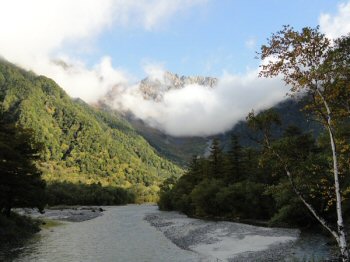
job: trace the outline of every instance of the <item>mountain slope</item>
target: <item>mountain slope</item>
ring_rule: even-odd
[[[288,99],[279,103],[272,107],[278,114],[281,120],[281,127],[273,130],[273,135],[277,137],[282,135],[283,131],[287,127],[291,125],[295,126],[304,131],[311,132],[315,136],[319,135],[321,131],[321,127],[319,123],[310,120],[307,116],[302,110],[304,108],[307,98],[297,99],[299,100],[292,99]],[[253,132],[248,128],[246,121],[240,121],[229,131],[221,135],[217,136],[220,140],[225,149],[228,149],[232,135],[238,136],[240,141],[241,145],[247,147],[256,147],[257,145],[251,138],[255,136]]]
[[[133,118],[128,118],[130,123],[140,135],[142,135],[160,154],[181,166],[186,166],[194,155],[202,155],[206,151],[208,138],[202,137],[176,137],[168,135],[157,129],[149,126],[141,120]]]
[[[182,170],[175,165],[157,155],[156,151],[135,131],[131,125],[116,113],[112,115],[106,112],[102,112],[89,106],[80,100],[73,100],[53,81],[43,76],[39,76],[21,69],[7,62],[0,61],[0,104],[1,114],[6,122],[12,122],[33,130],[36,140],[44,144],[44,149],[41,155],[40,167],[44,172],[44,178],[48,181],[64,181],[90,183],[98,182],[104,185],[130,187],[135,186],[138,191],[157,190],[158,183],[171,175],[178,175]]]
[[[208,146],[208,139],[204,137],[176,137],[169,135],[149,125],[145,121],[138,119],[129,111],[121,113],[123,118],[132,125],[135,130],[148,141],[149,144],[153,147],[164,157],[182,166],[186,166],[191,159],[193,155],[202,155],[206,150]],[[138,84],[138,93],[146,100],[150,100],[158,103],[162,101],[166,93],[172,90],[181,89],[188,85],[196,85],[201,86],[204,88],[216,88],[219,79],[213,77],[197,76],[180,76],[176,74],[166,71],[161,74],[156,76],[150,76],[141,80]],[[117,112],[113,108],[113,104],[116,97],[120,95],[120,87],[117,85],[99,100],[98,107],[104,111],[109,112]]]
[[[193,155],[205,155],[208,153],[211,142],[210,142],[214,137],[219,139],[224,150],[228,150],[230,146],[232,134],[238,136],[242,146],[249,147],[255,147],[258,145],[250,138],[255,136],[254,135],[247,125],[245,121],[241,121],[234,125],[232,129],[222,134],[215,135],[210,137],[174,137],[166,134],[156,129],[149,126],[141,120],[137,120],[130,118],[128,118],[131,124],[153,147],[157,149],[160,154],[169,159],[183,166],[187,165]],[[315,122],[309,121],[306,116],[301,110],[305,102],[304,100],[297,101],[289,99],[272,107],[280,116],[282,123],[281,129],[276,129],[274,135],[279,136],[287,126],[294,125],[298,127],[302,130],[307,130],[317,136],[320,132],[320,125]]]

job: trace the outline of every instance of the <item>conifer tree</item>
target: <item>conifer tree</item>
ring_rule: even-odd
[[[12,207],[35,207],[42,211],[45,204],[45,184],[41,178],[41,173],[36,166],[35,161],[38,157],[39,147],[34,143],[31,131],[10,125],[0,123],[0,211],[7,216],[10,216]]]
[[[236,182],[243,178],[243,154],[241,144],[240,146],[238,138],[236,135],[232,135],[231,138],[231,146],[227,154],[227,163],[225,173],[226,171],[226,180],[228,180],[228,182]]]
[[[216,137],[214,140],[213,138],[212,144],[210,150],[210,154],[209,158],[210,168],[209,173],[210,171],[210,176],[214,178],[222,178],[224,174],[223,169],[223,156],[219,141]]]

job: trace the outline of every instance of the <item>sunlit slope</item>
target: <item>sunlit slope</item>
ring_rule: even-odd
[[[44,145],[41,155],[40,166],[44,172],[44,176],[47,181],[68,181],[76,183],[89,183],[99,182],[103,185],[121,186],[125,187],[138,186],[156,189],[160,181],[171,175],[178,175],[182,170],[172,163],[157,155],[156,151],[132,128],[130,124],[116,113],[101,112],[80,100],[73,100],[52,80],[43,76],[39,76],[21,69],[7,62],[0,61],[0,104],[2,115],[6,122],[14,122],[24,127],[32,129],[37,140]]]

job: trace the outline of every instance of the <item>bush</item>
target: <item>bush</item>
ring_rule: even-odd
[[[18,244],[40,230],[39,226],[39,222],[31,219],[29,217],[21,216],[12,212],[9,218],[5,216],[0,214],[0,248],[9,245]]]

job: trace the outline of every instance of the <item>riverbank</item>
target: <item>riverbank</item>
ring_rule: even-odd
[[[21,215],[28,216],[32,218],[41,219],[61,220],[65,221],[74,222],[80,222],[93,219],[102,215],[104,210],[104,209],[98,206],[58,206],[54,207],[51,207],[44,210],[44,213],[40,213],[37,209],[26,208],[16,209],[13,211]]]
[[[161,232],[170,240],[182,249],[191,251],[208,258],[212,261],[308,261],[324,261],[332,258],[324,238],[320,236],[306,237],[310,241],[316,239],[314,246],[305,242],[305,237],[300,238],[300,231],[296,229],[270,228],[223,221],[207,221],[191,218],[176,212],[159,212],[147,214],[144,219]],[[309,249],[304,249],[306,243]]]
[[[37,209],[27,208],[18,208],[14,209],[9,218],[0,214],[0,248],[3,249],[8,246],[11,247],[21,246],[25,241],[43,229],[55,226],[60,223],[54,221],[59,221],[80,222],[93,219],[102,215],[104,210],[100,207],[96,206],[58,206],[56,207],[51,207],[44,210],[44,213],[40,213]]]

